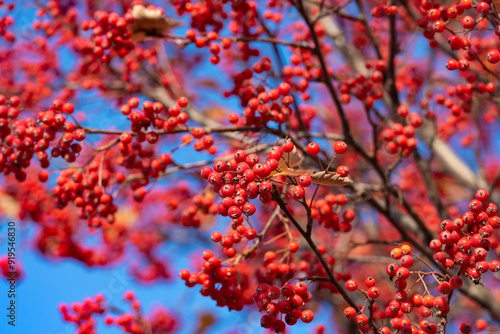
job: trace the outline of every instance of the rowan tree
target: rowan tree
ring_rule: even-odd
[[[495,203],[500,203],[499,105],[500,9],[499,1],[363,0],[206,0],[143,1],[139,0],[39,0],[24,8],[9,0],[0,2],[0,158],[2,215],[17,218],[22,225],[34,226],[36,248],[47,258],[75,259],[92,269],[126,261],[135,280],[167,285],[169,280],[181,280],[220,307],[236,312],[261,311],[260,326],[276,333],[292,331],[297,322],[307,323],[310,333],[452,333],[499,332],[500,312],[500,221]],[[143,311],[139,297],[129,290],[124,295],[128,308],[118,309],[101,295],[48,307],[59,308],[64,321],[74,324],[77,333],[96,333],[96,323],[103,322],[130,334],[172,333],[183,326],[174,314],[176,301],[148,315]],[[171,276],[170,259],[158,253],[163,246],[201,242],[208,246],[194,258],[185,255],[185,268]],[[336,327],[324,326],[313,314],[330,302]],[[130,251],[140,259],[140,267],[126,260]],[[86,244],[88,235],[98,236],[97,244]],[[13,13],[26,11],[20,23]],[[4,257],[1,264],[5,276],[7,271]]]

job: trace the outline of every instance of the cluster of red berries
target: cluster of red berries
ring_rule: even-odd
[[[189,0],[175,0],[173,3],[177,11],[178,15],[182,16],[187,13],[191,18],[191,27],[196,29],[202,32],[214,30],[215,31],[220,31],[224,26],[220,19],[228,18],[228,14],[224,11],[223,4],[225,3],[215,3],[193,2]]]
[[[440,94],[436,94],[434,100],[437,105],[445,107],[450,112],[444,122],[440,123],[438,130],[441,138],[445,139],[457,134],[457,130],[466,130],[470,125],[470,118],[472,107],[473,96],[477,94],[487,97],[495,92],[497,85],[493,82],[476,82],[476,75],[473,73],[468,73],[467,78],[470,78],[469,83],[465,84],[458,84],[447,87],[445,93]],[[486,123],[492,123],[496,118],[496,111],[492,111],[490,108],[486,108],[481,114],[482,120]],[[467,136],[462,137],[461,144],[467,147],[471,142],[474,136],[469,132]]]
[[[175,317],[168,311],[162,308],[156,309],[151,316],[147,317],[141,314],[141,303],[136,299],[135,294],[131,291],[126,291],[123,297],[126,302],[130,303],[132,311],[129,313],[125,312],[116,316],[107,315],[104,321],[107,326],[117,325],[124,333],[139,334],[145,334],[151,331],[155,331],[163,333],[172,333],[178,328],[178,322]],[[76,333],[81,334],[97,334],[95,315],[102,315],[111,311],[105,304],[105,299],[102,294],[98,294],[93,298],[87,298],[81,303],[72,303],[71,308],[65,304],[61,304],[59,309],[62,314],[64,321],[74,323],[77,327]]]
[[[242,124],[246,125],[263,126],[272,121],[282,124],[288,121],[292,113],[290,106],[294,101],[292,96],[290,95],[291,87],[288,83],[282,82],[277,88],[267,91],[263,85],[256,86],[252,83],[253,73],[250,69],[246,69],[234,77],[235,86],[232,91],[226,92],[228,96],[233,94],[239,97],[241,101],[241,105],[246,107],[243,112]],[[270,69],[270,62],[269,58],[265,57],[258,64],[258,69],[253,68],[256,74]]]
[[[226,50],[230,48],[232,44],[231,39],[227,38],[221,39],[220,44],[216,41],[219,39],[217,31],[211,31],[206,34],[202,36],[197,36],[196,30],[192,29],[186,30],[186,37],[190,42],[195,44],[197,48],[202,48],[208,46],[209,51],[212,55],[210,58],[210,62],[215,65],[220,62],[220,57],[219,55],[222,49]]]
[[[323,227],[332,229],[338,232],[349,232],[352,227],[350,224],[356,217],[355,212],[351,209],[344,210],[343,212],[338,212],[347,202],[347,197],[343,194],[332,195],[334,194],[328,194],[323,198],[316,200],[311,208],[311,216],[316,219]]]
[[[14,42],[16,38],[14,33],[10,31],[8,31],[8,28],[14,24],[14,20],[12,16],[8,15],[8,12],[11,12],[15,7],[15,3],[10,3],[8,4],[3,1],[0,1],[0,10],[4,7],[6,11],[4,15],[5,16],[0,17],[0,36],[2,36],[6,41],[10,42]]]
[[[81,303],[73,302],[70,309],[65,303],[60,305],[59,309],[62,314],[64,321],[73,323],[77,326],[77,334],[92,334],[96,333],[96,323],[94,317],[97,314],[102,314],[105,312],[104,297],[101,293],[92,298],[87,298]]]
[[[394,281],[397,290],[393,298],[385,310],[385,315],[391,319],[391,326],[396,329],[400,326],[411,326],[411,321],[403,316],[409,314],[418,308],[418,312],[422,318],[427,318],[434,314],[437,318],[447,314],[450,310],[447,297],[453,289],[459,289],[463,283],[462,279],[458,276],[451,277],[448,281],[442,280],[437,290],[442,294],[436,297],[427,291],[427,295],[422,296],[421,294],[415,293],[409,296],[405,290],[407,286],[408,279],[411,275],[415,275],[415,271],[410,272],[408,268],[414,268],[414,259],[411,253],[411,248],[406,245],[401,246],[403,247],[392,249],[391,254],[392,259],[399,260],[401,264],[391,263],[386,266],[386,272]],[[425,333],[436,333],[438,329],[436,325],[424,319],[419,324],[420,329]]]
[[[372,276],[365,279],[366,291],[359,288],[357,280],[348,279],[345,284],[347,290],[352,292],[357,291],[363,294],[370,306],[371,317],[363,313],[364,307],[359,312],[351,306],[344,308],[344,316],[349,319],[354,319],[360,330],[366,333],[370,328],[370,322],[388,318],[390,321],[389,325],[378,328],[382,333],[389,334],[392,330],[396,330],[400,333],[438,333],[439,327],[425,318],[433,316],[441,318],[450,312],[449,297],[454,289],[462,288],[463,281],[460,275],[451,276],[440,275],[436,270],[427,273],[414,270],[414,257],[410,246],[403,245],[392,250],[390,254],[392,258],[399,261],[399,263],[389,263],[386,267],[386,272],[390,277],[397,290],[391,299],[387,301],[385,310],[380,310],[375,302],[382,294],[380,289],[375,284],[375,280]],[[426,287],[424,294],[414,293],[410,296],[406,290],[411,277],[418,275],[420,279],[416,282],[423,281],[423,276],[433,276],[438,283],[437,295],[433,295]],[[467,323],[462,323],[460,329],[462,333],[471,333],[472,326]],[[411,320],[413,311],[424,319],[417,323]],[[481,321],[476,326],[485,329],[486,324]]]
[[[211,239],[213,242],[220,243],[223,247],[224,254],[229,258],[233,258],[236,254],[235,246],[245,240],[252,240],[257,237],[257,233],[254,229],[250,227],[248,228],[243,224],[244,220],[243,216],[232,220],[231,228],[235,231],[231,233],[223,235],[221,232],[216,231],[211,234]]]
[[[383,96],[383,86],[384,72],[386,69],[386,65],[384,61],[377,61],[371,74],[370,79],[361,74],[357,74],[355,78],[350,78],[342,81],[339,86],[340,98],[341,103],[348,104],[351,100],[351,95],[363,102],[366,107],[369,108],[373,107],[375,101],[380,100]]]
[[[90,42],[92,44],[85,48],[90,48],[90,54],[97,60],[103,63],[109,63],[115,56],[124,57],[134,49],[135,45],[131,39],[131,33],[126,27],[134,22],[134,18],[130,12],[125,13],[123,17],[116,13],[109,13],[102,11],[95,11],[93,20],[87,21],[82,21],[80,26],[83,31],[91,30]]]
[[[69,103],[64,103],[60,100],[53,100],[50,110],[46,111],[41,111],[36,114],[36,119],[29,117],[22,120],[17,119],[21,110],[20,99],[16,96],[12,96],[7,103],[5,96],[0,96],[0,137],[2,141],[0,148],[0,168],[5,175],[14,173],[17,180],[23,182],[26,178],[25,169],[30,166],[32,157],[36,155],[43,169],[49,167],[49,154],[46,152],[52,144],[51,157],[61,157],[68,162],[74,162],[82,147],[78,142],[84,140],[87,133],[82,129],[77,129],[74,123],[66,120],[65,114],[71,114],[75,108]],[[41,175],[41,180],[45,182],[49,175],[44,171]],[[63,133],[56,138],[57,132]],[[52,145],[58,138],[57,145]]]
[[[123,104],[120,108],[120,112],[128,118],[131,122],[131,131],[138,134],[142,133],[143,129],[151,127],[158,130],[165,130],[165,132],[172,132],[179,126],[185,125],[189,118],[187,113],[183,112],[181,108],[186,108],[189,102],[187,98],[181,97],[178,99],[177,104],[169,108],[167,118],[162,115],[164,108],[162,104],[158,102],[144,101],[141,110],[138,110],[140,102],[138,98],[133,97],[129,99],[127,104]],[[158,142],[158,134],[154,132],[150,132],[148,137],[143,133],[144,138],[139,138],[139,142],[146,140],[151,144]]]
[[[37,12],[38,19],[33,22],[33,29],[39,31],[43,31],[47,37],[53,37],[56,33],[61,32],[61,42],[65,42],[73,38],[78,35],[78,10],[75,8],[69,8],[65,6],[59,1],[50,0],[44,7],[40,7]],[[42,17],[48,17],[44,21]]]
[[[258,155],[254,154],[247,154],[244,150],[239,150],[234,154],[234,158],[226,162],[219,160],[213,163],[213,169],[208,166],[203,168],[201,172],[202,177],[208,180],[213,186],[214,191],[218,192],[222,200],[217,207],[219,213],[224,217],[228,216],[234,220],[237,220],[244,215],[248,217],[253,215],[256,211],[255,205],[248,200],[258,198],[264,203],[271,201],[272,182],[265,179],[273,172],[277,170],[279,165],[278,161],[282,158],[283,150],[280,146],[275,146],[268,155],[268,160],[260,164]]]
[[[448,70],[452,71],[457,69],[464,72],[468,71],[471,62],[476,61],[480,55],[478,52],[484,53],[482,47],[476,48],[468,37],[470,36],[470,32],[477,28],[480,29],[486,22],[485,17],[491,12],[490,2],[479,2],[476,4],[471,0],[462,0],[450,6],[441,5],[428,0],[422,0],[418,8],[423,16],[417,22],[419,27],[423,29],[423,36],[428,39],[431,47],[437,47],[438,43],[435,38],[436,33],[443,34],[447,31],[451,32],[448,42],[452,50],[463,50],[464,58],[458,60],[452,59],[448,60],[446,67]],[[500,53],[494,49],[487,53],[486,58],[490,63],[495,64],[500,61]],[[460,21],[463,31],[456,31],[450,24],[451,21]],[[470,9],[474,6],[477,12],[476,18],[465,14],[471,14]],[[500,26],[496,26],[494,32],[496,36],[500,36]],[[463,33],[463,37],[459,37],[459,33]]]
[[[82,149],[82,145],[78,142],[82,142],[86,137],[86,133],[84,129],[78,128],[76,126],[72,121],[66,121],[66,116],[63,114],[72,114],[74,110],[74,106],[70,103],[64,103],[60,100],[53,100],[50,111],[40,112],[37,113],[37,122],[40,122],[45,129],[46,127],[45,133],[47,133],[47,141],[45,142],[41,140],[35,145],[35,150],[37,152],[37,157],[44,168],[48,165],[48,156],[43,152],[47,144],[52,136],[51,131],[55,133],[62,132],[57,143],[57,146],[53,146],[51,152],[51,157],[62,157],[66,162],[70,163],[75,162]]]
[[[226,306],[228,309],[239,311],[243,309],[244,305],[250,303],[251,299],[247,298],[249,286],[248,281],[248,274],[243,270],[241,263],[238,267],[232,266],[223,267],[223,262],[209,250],[205,250],[202,255],[204,260],[200,273],[193,272],[192,274],[188,269],[181,270],[179,274],[180,278],[183,279],[188,287],[193,287],[197,285],[201,285],[201,295],[208,296],[217,302],[217,306],[222,307]]]
[[[131,97],[127,104],[123,104],[120,108],[121,113],[126,116],[132,122],[131,127],[131,131],[136,137],[136,142],[140,143],[146,141],[150,144],[157,144],[160,134],[187,130],[186,124],[189,119],[188,114],[182,110],[188,106],[189,100],[185,97],[181,97],[177,99],[177,104],[170,107],[167,111],[167,115],[164,115],[164,108],[162,104],[158,102],[144,101],[141,110],[138,110],[140,101],[135,97]],[[197,151],[207,150],[211,154],[215,154],[217,149],[213,146],[215,139],[212,135],[205,133],[204,127],[196,127],[191,130],[191,135],[183,135],[182,140],[183,144],[188,144],[195,138],[196,140],[192,147]],[[132,143],[132,134],[128,133],[123,133],[120,139],[123,144],[118,147],[122,154],[126,155],[130,151],[126,145]],[[152,129],[146,133],[143,131],[148,128]]]
[[[421,116],[416,113],[410,113],[409,108],[405,105],[400,105],[397,110],[398,115],[403,118],[408,119],[408,125],[404,125],[396,122],[389,128],[384,129],[381,133],[381,138],[386,142],[385,147],[387,151],[392,154],[399,152],[405,156],[409,156],[416,147],[418,143],[417,139],[415,137],[415,129],[420,127],[423,122]]]
[[[441,222],[441,231],[438,239],[431,240],[430,247],[434,252],[434,260],[442,266],[445,270],[450,271],[458,265],[460,269],[460,274],[471,279],[475,284],[479,282],[483,274],[489,270],[497,273],[500,269],[500,262],[496,260],[487,261],[486,258],[490,249],[496,249],[499,241],[492,237],[494,230],[500,228],[500,219],[497,215],[497,206],[493,203],[487,202],[489,195],[485,189],[481,189],[476,192],[475,199],[469,202],[469,211],[465,213],[461,217],[450,220],[445,220]]]
[[[306,323],[312,322],[314,318],[314,313],[310,310],[305,309],[305,304],[312,300],[312,295],[308,290],[308,286],[304,281],[299,281],[292,286],[291,284],[284,284],[281,288],[264,284],[258,286],[253,296],[253,299],[259,309],[267,314],[263,315],[261,319],[261,326],[265,328],[271,328],[277,333],[286,332],[286,325],[292,326],[296,324],[299,319]],[[281,320],[284,314],[285,321]]]
[[[210,196],[195,195],[193,198],[193,205],[190,205],[183,209],[181,213],[181,225],[186,226],[199,227],[202,220],[203,215],[216,215],[218,212],[217,207],[214,203],[214,198]]]
[[[364,282],[367,288],[366,291],[360,288],[358,282],[353,279],[348,279],[345,284],[346,290],[353,292],[358,291],[363,294],[367,298],[369,298],[372,302],[379,297],[381,293],[380,289],[376,286],[376,282],[375,278],[371,277],[367,277]],[[368,325],[369,319],[367,315],[363,313],[358,314],[355,308],[349,306],[344,309],[343,314],[346,318],[351,319],[355,318],[355,321],[359,328],[362,332],[366,332],[369,327]],[[373,316],[373,320],[377,320],[375,319],[378,318],[377,313],[374,312],[377,310],[376,304],[373,304],[372,307]],[[384,328],[381,328],[381,331],[384,332]]]
[[[175,317],[169,312],[163,309],[157,309],[151,318],[145,319],[141,313],[141,303],[136,299],[135,294],[131,291],[126,291],[123,296],[124,300],[130,303],[133,313],[124,313],[114,317],[109,315],[105,317],[105,324],[109,326],[112,325],[116,325],[122,329],[125,333],[140,334],[146,334],[148,330],[153,330],[153,328],[163,333],[170,333],[174,331],[178,325]]]
[[[299,249],[299,242],[291,240],[286,243],[286,246],[279,251],[278,252],[270,251],[265,252],[263,259],[263,265],[259,274],[263,278],[268,282],[271,282],[278,277],[284,281],[293,277],[297,270],[304,271],[309,270],[309,262],[302,260],[297,265],[292,261],[288,262],[281,260],[288,258],[289,255],[297,253]],[[282,258],[277,257],[277,253],[284,252]],[[308,257],[309,261],[308,253],[304,253],[304,257]]]
[[[110,223],[114,223],[114,215],[117,211],[117,207],[113,202],[113,197],[109,194],[105,193],[104,189],[112,183],[119,183],[123,178],[121,173],[115,175],[106,169],[99,170],[99,164],[95,160],[90,163],[86,172],[72,169],[63,171],[57,179],[57,185],[51,190],[55,197],[56,208],[65,208],[69,203],[73,203],[76,207],[80,208],[80,217],[87,220],[89,226],[96,227],[102,226],[104,222]]]

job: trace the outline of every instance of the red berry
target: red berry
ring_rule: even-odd
[[[288,250],[292,253],[296,253],[297,252],[299,248],[299,244],[295,241],[290,241],[292,242],[289,242],[287,246]]]
[[[307,145],[307,150],[308,154],[315,156],[315,155],[319,154],[320,150],[320,146],[316,142],[312,142]]]
[[[359,314],[356,318],[355,320],[356,324],[360,327],[367,325],[368,321],[368,317],[364,314]]]
[[[347,290],[352,291],[356,291],[358,288],[358,284],[354,279],[350,279],[345,283]]]
[[[177,101],[177,105],[181,108],[183,108],[187,107],[187,106],[189,102],[189,100],[185,97],[179,97]]]
[[[356,310],[352,307],[348,307],[346,308],[345,308],[343,313],[346,318],[350,319],[354,318],[356,314]]]
[[[347,144],[343,141],[337,141],[334,145],[334,151],[338,154],[342,154],[346,152],[347,148]]]
[[[314,319],[314,315],[312,311],[308,310],[303,310],[301,316],[301,320],[305,323],[310,323]]]

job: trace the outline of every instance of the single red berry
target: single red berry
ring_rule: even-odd
[[[296,253],[297,252],[299,248],[299,244],[295,241],[290,241],[292,242],[289,242],[287,246],[288,250],[292,253]]]
[[[349,167],[345,166],[346,165],[342,165],[338,167],[336,171],[339,176],[343,177],[347,177],[349,174]]]
[[[177,105],[181,108],[183,108],[187,107],[187,106],[189,102],[189,100],[185,97],[179,97],[177,101]]]
[[[364,314],[360,314],[358,315],[357,315],[355,320],[356,324],[360,327],[366,326],[368,322],[368,317]]]
[[[49,176],[47,171],[43,170],[41,172],[40,170],[39,176],[39,180],[42,182],[46,182],[48,180]]]
[[[356,314],[356,310],[352,307],[348,307],[346,308],[345,308],[343,313],[346,318],[350,319],[354,318]]]
[[[312,181],[311,177],[307,174],[302,174],[304,175],[299,176],[298,181],[299,185],[303,187],[307,187],[311,185]]]
[[[372,288],[369,288],[367,293],[370,298],[375,299],[380,295],[380,291],[379,288],[375,287],[370,287]]]
[[[470,16],[466,16],[462,18],[461,23],[464,29],[470,29],[474,27],[475,23],[474,19]]]
[[[308,310],[303,310],[301,316],[301,320],[305,323],[310,323],[314,319],[314,315],[312,311]]]
[[[491,50],[493,51],[488,52],[487,57],[488,62],[495,64],[499,62],[500,60],[500,52],[497,50]]]
[[[451,71],[456,70],[458,68],[458,64],[456,60],[455,59],[452,59],[448,60],[446,64],[446,68]]]
[[[347,148],[347,144],[343,141],[337,141],[334,145],[334,151],[338,154],[342,154],[346,152]]]
[[[283,152],[287,153],[292,152],[295,146],[291,140],[285,140],[283,143],[281,149],[282,147]]]
[[[444,294],[442,295],[446,295],[448,294],[452,291],[452,287],[451,287],[450,283],[446,282],[441,282],[439,285],[438,289],[440,293]]]
[[[316,142],[312,142],[307,145],[307,150],[308,154],[315,156],[315,155],[319,154],[320,150],[320,146]]]
[[[487,201],[489,197],[489,194],[487,190],[485,189],[480,189],[476,192],[475,197],[476,199],[483,203]]]
[[[295,293],[301,296],[306,294],[308,291],[308,289],[307,284],[301,281],[294,283],[294,289]]]
[[[409,109],[408,106],[404,105],[400,105],[397,109],[397,112],[399,116],[403,118],[407,117],[409,113]]]
[[[350,280],[346,281],[345,285],[347,289],[347,290],[352,291],[356,291],[358,288],[358,282],[353,279],[348,279]]]
[[[374,277],[367,277],[365,280],[365,285],[369,288],[373,287],[374,285],[375,287],[376,282]]]

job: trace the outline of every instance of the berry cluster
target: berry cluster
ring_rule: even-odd
[[[109,63],[116,56],[123,58],[133,50],[135,46],[131,38],[131,32],[126,27],[134,22],[134,18],[130,12],[125,13],[123,17],[116,13],[109,13],[102,11],[96,11],[94,14],[94,19],[89,21],[82,21],[80,26],[83,31],[91,31],[89,43],[86,47],[90,52],[94,59],[104,63]]]
[[[293,98],[290,94],[291,88],[289,84],[285,82],[280,83],[277,88],[266,91],[266,88],[262,85],[255,86],[252,81],[253,73],[261,73],[270,69],[270,62],[269,58],[265,57],[254,65],[254,72],[249,69],[246,69],[234,77],[235,86],[232,91],[226,92],[228,96],[233,94],[239,97],[241,101],[241,105],[246,107],[243,112],[243,116],[241,123],[245,125],[263,126],[272,121],[281,124],[287,122],[292,114],[292,110],[289,106],[294,102]]]
[[[231,266],[223,267],[223,262],[209,250],[203,251],[203,262],[201,271],[198,273],[194,272],[192,273],[186,269],[181,270],[179,274],[180,278],[183,279],[188,287],[193,287],[197,285],[201,285],[201,295],[208,296],[217,302],[217,306],[222,307],[226,306],[231,310],[242,310],[245,304],[252,302],[248,297],[249,288],[248,279],[248,271],[244,269],[241,264],[238,268]]]
[[[135,298],[135,294],[131,291],[126,291],[123,296],[124,300],[130,304],[132,312],[124,312],[116,316],[107,315],[104,320],[105,324],[109,326],[116,325],[125,333],[138,334],[145,334],[149,332],[173,333],[178,328],[178,319],[168,311],[162,308],[155,309],[150,316],[144,316],[141,311],[141,303]],[[97,334],[96,326],[97,324],[94,316],[114,312],[113,309],[105,304],[105,298],[101,293],[92,298],[88,297],[81,303],[73,302],[70,309],[67,304],[61,304],[59,309],[62,314],[64,321],[74,323],[77,327],[76,334]]]
[[[117,206],[113,204],[113,197],[109,194],[105,193],[104,189],[113,182],[118,183],[121,179],[122,174],[115,175],[107,169],[99,170],[99,164],[95,160],[90,163],[86,172],[78,170],[64,170],[57,179],[57,185],[51,190],[56,198],[55,203],[58,208],[64,208],[70,203],[74,203],[76,207],[80,208],[80,217],[87,220],[88,225],[94,227],[98,227],[102,226],[104,222],[110,223],[114,223],[114,215],[117,210]]]
[[[386,141],[385,147],[388,153],[394,154],[400,151],[405,156],[409,156],[416,147],[418,142],[414,136],[415,134],[415,129],[421,127],[423,120],[417,113],[410,113],[409,108],[405,105],[400,105],[397,110],[399,116],[403,118],[408,118],[408,125],[404,125],[396,122],[389,128],[384,129],[381,134],[382,140]]]
[[[397,289],[385,304],[385,311],[379,309],[376,301],[381,294],[381,290],[375,284],[375,278],[369,277],[365,278],[366,291],[359,288],[357,280],[351,279],[347,280],[345,286],[348,291],[358,291],[366,298],[369,308],[362,307],[360,314],[351,306],[344,309],[344,316],[349,319],[354,319],[362,332],[367,332],[369,328],[369,317],[362,311],[369,309],[372,321],[388,318],[390,322],[390,327],[384,326],[379,329],[383,333],[391,333],[391,329],[396,330],[400,333],[437,333],[438,326],[425,319],[433,315],[437,317],[446,316],[450,310],[448,303],[451,290],[460,288],[463,282],[459,276],[454,276],[444,281],[445,276],[440,276],[441,280],[438,290],[441,295],[435,297],[426,289],[426,296],[414,292],[411,296],[407,294],[420,281],[424,286],[423,277],[430,275],[439,275],[434,271],[429,273],[417,271],[414,266],[414,256],[409,245],[402,245],[401,247],[395,248],[391,251],[391,257],[399,261],[399,265],[395,263],[387,264],[386,271]],[[411,317],[416,309],[420,317],[424,319],[418,323],[412,321]],[[413,276],[419,276],[419,280],[407,291],[408,284]]]
[[[61,33],[61,37],[60,41],[64,43],[69,40],[76,37],[78,34],[78,10],[73,7],[69,8],[59,1],[54,1],[52,0],[47,2],[46,6],[39,8],[37,12],[38,19],[33,22],[33,29],[37,31],[42,31],[49,38],[59,32]]]
[[[312,300],[312,295],[308,290],[308,286],[304,281],[299,281],[293,285],[286,283],[281,288],[274,286],[270,286],[263,284],[259,285],[254,293],[253,298],[259,309],[267,314],[263,315],[261,319],[261,326],[265,328],[271,328],[277,333],[286,332],[286,324],[292,326],[296,324],[299,319],[306,323],[312,322],[314,318],[314,314],[311,310],[305,309],[305,305]],[[284,316],[285,321],[281,320]]]
[[[190,205],[183,209],[181,213],[181,225],[186,226],[199,227],[203,217],[206,215],[216,215],[218,212],[217,207],[214,203],[214,198],[211,196],[194,195],[193,200],[193,205]],[[178,205],[177,203],[171,203],[169,204],[172,209]]]
[[[333,229],[334,231],[349,232],[352,227],[350,223],[355,219],[356,215],[352,209],[347,209],[342,212],[339,212],[347,202],[347,198],[344,194],[332,195],[334,194],[329,194],[322,198],[314,201],[312,208],[311,216],[317,220],[324,227]]]
[[[407,286],[409,277],[416,274],[415,268],[411,273],[409,269],[414,268],[414,259],[409,246],[404,246],[391,250],[391,257],[400,261],[400,266],[395,263],[388,264],[386,268],[386,273],[394,280],[394,284],[398,289],[393,298],[385,310],[385,315],[391,319],[391,324],[392,328],[398,328],[398,326],[407,326],[411,325],[411,321],[403,316],[410,313],[418,308],[421,317],[427,318],[434,314],[435,316],[440,317],[447,314],[450,310],[448,303],[448,296],[453,289],[459,289],[463,283],[462,279],[458,276],[453,276],[447,281],[441,281],[438,290],[442,295],[434,296],[427,291],[428,295],[422,296],[421,294],[415,293],[409,296],[405,290]],[[435,333],[438,329],[436,325],[426,320],[422,320],[419,325],[420,329],[427,333]]]
[[[271,201],[272,183],[266,179],[272,172],[277,170],[279,164],[278,161],[282,157],[283,151],[281,147],[275,146],[272,151],[268,154],[268,160],[263,163],[259,163],[259,157],[255,154],[248,154],[241,149],[234,154],[234,158],[226,162],[219,160],[213,163],[213,169],[208,166],[203,168],[201,172],[202,177],[212,184],[214,190],[218,193],[222,200],[217,207],[219,214],[225,217],[229,216],[234,221],[242,218],[242,214],[248,217],[253,215],[256,211],[255,205],[248,200],[259,197],[262,203]]]
[[[158,102],[144,101],[141,110],[138,110],[140,102],[138,98],[133,97],[129,99],[127,104],[123,104],[120,108],[120,112],[128,118],[131,122],[131,128],[132,132],[140,134],[144,128],[152,127],[159,130],[163,129],[168,132],[174,131],[177,127],[186,124],[189,118],[187,114],[181,111],[181,108],[186,108],[189,102],[185,97],[178,98],[177,104],[168,109],[168,117],[166,118],[161,114],[164,112],[164,108],[162,104]],[[152,144],[157,142],[158,138],[156,133],[152,132],[149,136],[149,138],[146,137],[142,140],[138,140],[141,142],[145,140]]]
[[[29,117],[22,120],[17,119],[21,110],[20,99],[16,96],[12,96],[7,103],[5,96],[0,96],[0,137],[2,141],[0,148],[0,167],[4,175],[14,173],[17,179],[22,182],[26,179],[25,169],[29,167],[35,154],[43,169],[49,167],[49,155],[46,151],[52,146],[50,153],[52,157],[61,157],[68,162],[74,162],[82,147],[79,142],[85,139],[87,133],[82,129],[77,129],[74,123],[66,120],[65,114],[71,114],[75,108],[69,103],[64,103],[60,100],[53,100],[50,110],[46,111],[41,111],[36,114],[36,119]],[[47,172],[41,172],[41,181],[45,181],[48,177]],[[58,132],[62,133],[56,138]]]
[[[382,61],[378,61],[374,66],[370,79],[361,74],[356,75],[356,77],[345,80],[339,85],[339,92],[341,93],[340,100],[342,104],[348,104],[351,100],[351,96],[352,96],[362,101],[367,108],[372,108],[375,102],[383,97],[383,84],[384,72],[386,69],[386,64]],[[369,67],[372,67],[371,63]]]
[[[72,304],[70,310],[66,304],[61,304],[59,309],[62,314],[64,321],[73,323],[78,326],[77,331],[78,334],[89,334],[96,333],[96,323],[93,317],[97,314],[102,314],[105,312],[104,297],[101,293],[92,298],[87,298],[81,303],[76,302]]]
[[[469,203],[469,211],[465,213],[460,217],[450,220],[445,220],[441,222],[441,232],[438,239],[431,240],[430,247],[434,252],[434,260],[442,266],[447,271],[451,271],[455,266],[459,266],[461,274],[476,283],[479,282],[483,274],[489,270],[497,273],[500,269],[500,262],[496,260],[487,261],[486,258],[490,249],[495,249],[498,245],[498,241],[493,235],[494,230],[500,228],[500,219],[497,215],[497,206],[493,203],[487,202],[489,195],[485,189],[481,189],[476,192],[476,198]]]

